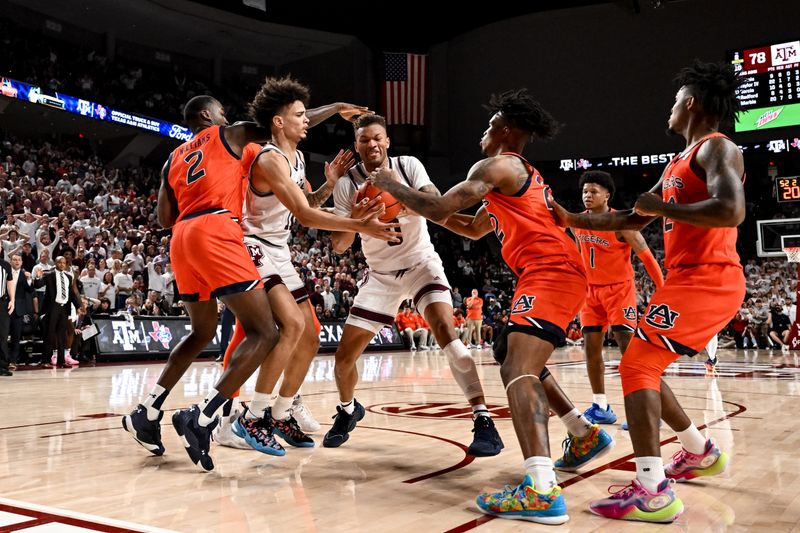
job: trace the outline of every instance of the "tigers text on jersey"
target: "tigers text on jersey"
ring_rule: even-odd
[[[425,218],[418,215],[408,215],[403,210],[395,221],[400,224],[401,242],[397,243],[388,242],[368,236],[362,235],[362,247],[369,269],[380,272],[396,271],[409,268],[433,257],[438,257],[431,242]],[[337,181],[333,191],[334,213],[344,217],[350,217],[357,191],[369,176],[362,162]],[[402,182],[416,190],[432,183],[422,163],[414,157],[408,156],[388,157],[390,169],[400,176]]]
[[[549,198],[550,190],[537,170],[518,154],[505,153],[501,156],[515,156],[521,160],[528,172],[527,180],[520,190],[512,195],[505,195],[495,190],[489,192],[482,203],[488,214],[495,234],[501,242],[503,258],[518,277],[529,266],[550,266],[554,267],[569,266],[583,274],[584,270],[582,259],[576,245],[563,229],[558,227],[553,216]]]
[[[668,270],[673,268],[704,264],[716,264],[741,265],[736,249],[737,227],[713,228],[701,227],[664,218],[663,225],[664,230],[665,266]],[[728,138],[720,133],[713,133],[701,140],[687,152],[678,155],[667,165],[662,182],[662,197],[664,202],[686,204],[699,202],[710,198],[707,187],[705,172],[696,162],[696,155],[701,146],[711,138]],[[742,181],[746,178],[743,174]]]
[[[294,218],[289,210],[278,199],[272,192],[264,193],[255,192],[251,183],[246,188],[244,203],[244,211],[242,221],[242,227],[245,235],[254,235],[276,246],[283,246],[287,244],[290,236],[291,228]],[[296,157],[296,165],[293,165],[286,154],[273,144],[267,143],[253,161],[254,165],[258,157],[268,152],[276,152],[285,158],[290,170],[291,178],[301,190],[305,191],[305,165],[301,153],[297,150]]]
[[[634,274],[631,262],[631,246],[627,243],[618,239],[615,231],[601,231],[573,228],[573,232],[578,240],[589,285],[608,285],[634,280]]]
[[[179,215],[178,221],[182,220],[186,215],[213,209],[230,211],[234,217],[241,218],[242,202],[242,184],[247,174],[247,169],[243,168],[241,157],[234,152],[225,139],[223,131],[225,127],[214,125],[199,131],[195,137],[179,146],[170,154],[167,167],[167,180],[177,199]]]

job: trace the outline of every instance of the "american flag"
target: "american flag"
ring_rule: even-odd
[[[424,124],[425,109],[426,55],[398,53],[384,53],[384,84],[382,96],[382,103],[388,124],[407,124],[420,125]]]

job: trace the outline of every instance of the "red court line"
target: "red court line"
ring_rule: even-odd
[[[0,511],[31,517],[33,520],[3,527],[2,532],[21,531],[37,525],[54,523],[70,525],[109,533],[139,533],[139,531],[131,529],[103,524],[86,520],[64,516],[54,514],[0,503]]]
[[[631,453],[627,455],[600,466],[583,474],[575,476],[560,484],[562,489],[587,479],[599,473],[609,469],[623,467],[620,469],[625,469],[622,465],[634,458],[634,454]],[[480,517],[466,522],[444,532],[447,533],[462,533],[474,529],[481,525],[498,518],[494,516],[482,515]],[[746,407],[740,404],[733,402],[722,400],[722,402],[736,406],[738,410],[698,427],[699,430],[720,422],[734,417],[746,411]],[[673,436],[660,442],[661,446],[677,441],[677,436]],[[695,398],[706,399],[705,397],[687,396]]]

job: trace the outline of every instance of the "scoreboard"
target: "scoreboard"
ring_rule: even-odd
[[[795,202],[800,201],[800,177],[795,176],[793,177],[776,177],[775,182],[778,202]]]
[[[800,125],[800,40],[786,42],[731,51],[728,52],[728,60],[744,81],[737,93],[742,109],[738,117],[736,132]]]

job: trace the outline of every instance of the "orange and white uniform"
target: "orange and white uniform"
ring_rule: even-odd
[[[528,179],[519,191],[512,195],[505,195],[493,189],[483,201],[495,234],[501,242],[503,259],[519,278],[511,306],[510,323],[511,330],[524,331],[549,341],[556,345],[564,340],[566,328],[581,308],[587,293],[587,280],[581,257],[577,247],[570,237],[556,224],[549,201],[550,190],[537,170],[519,154],[505,153],[501,155],[518,157],[528,170]]]
[[[242,215],[243,187],[247,173],[242,158],[231,149],[224,137],[224,126],[211,126],[201,131],[192,139],[182,144],[170,154],[164,178],[176,196],[179,213],[171,241],[171,259],[181,299],[191,302],[200,301],[261,287],[260,278],[243,244],[243,235],[239,222]]]
[[[631,246],[626,242],[618,239],[615,231],[600,231],[581,229],[573,229],[580,246],[589,285],[588,295],[581,313],[581,324],[583,332],[604,331],[608,325],[614,331],[623,331],[634,332],[637,320],[634,274],[631,262]]]
[[[726,325],[739,309],[745,295],[745,279],[736,248],[737,228],[710,228],[664,219],[665,265],[668,271],[664,285],[654,293],[644,316],[640,319],[634,339],[623,357],[620,368],[624,394],[643,389],[660,390],[660,375],[666,367],[681,355],[695,356]],[[699,202],[709,198],[704,171],[696,163],[695,158],[698,150],[709,139],[726,136],[715,133],[704,138],[686,153],[675,157],[667,166],[662,183],[662,197],[665,202],[686,204]],[[654,351],[641,344],[642,340],[659,349]]]

